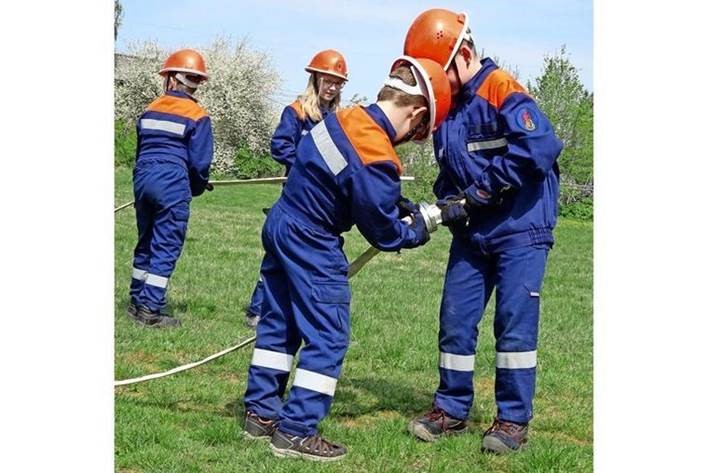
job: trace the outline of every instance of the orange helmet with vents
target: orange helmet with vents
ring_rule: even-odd
[[[189,75],[195,75],[207,80],[208,76],[204,59],[200,53],[191,49],[181,49],[171,54],[166,60],[159,74],[164,76],[169,72],[180,72]]]
[[[343,55],[335,50],[324,50],[316,54],[305,68],[305,71],[310,72],[317,72],[327,74],[338,77],[347,81],[347,66]]]
[[[405,38],[404,49],[404,54],[412,57],[432,59],[438,63],[447,71],[463,40],[467,39],[471,41],[467,13],[455,13],[449,10],[441,9],[430,9],[420,14],[412,23]]]
[[[416,136],[414,140],[419,141],[427,139],[446,117],[451,107],[452,102],[451,89],[446,73],[438,63],[430,59],[422,58],[415,58],[408,56],[402,56],[393,61],[391,72],[401,65],[409,65],[416,80],[416,85],[412,86],[395,77],[389,77],[384,84],[412,95],[422,95],[428,100],[428,121],[429,125],[426,136]]]

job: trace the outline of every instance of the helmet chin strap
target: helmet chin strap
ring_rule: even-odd
[[[199,82],[191,81],[193,80],[188,79],[184,73],[179,72],[175,74],[175,77],[178,81],[187,86],[194,89],[198,88],[199,84]]]
[[[411,128],[402,138],[394,143],[393,143],[395,147],[399,144],[407,142],[413,139],[420,134],[421,126],[423,130],[427,129],[426,126],[427,125],[425,120],[420,121],[415,127]]]

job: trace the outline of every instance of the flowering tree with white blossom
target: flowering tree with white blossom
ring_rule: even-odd
[[[229,39],[219,38],[206,48],[196,48],[205,58],[209,80],[200,86],[195,97],[211,117],[214,135],[215,153],[212,169],[222,173],[239,174],[236,157],[246,154],[255,159],[266,159],[269,152],[269,142],[280,112],[270,99],[280,85],[280,78],[267,54],[251,48],[246,40],[240,40],[233,47]],[[169,53],[152,42],[129,45],[127,53],[116,55],[115,76],[115,118],[131,127],[148,104],[162,93],[162,79],[157,73]],[[268,168],[270,163],[263,162]]]

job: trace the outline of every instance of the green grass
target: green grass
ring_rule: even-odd
[[[240,436],[242,401],[252,346],[185,373],[115,390],[115,460],[117,472],[316,472],[320,471],[517,472],[592,472],[592,224],[563,219],[556,230],[557,244],[551,252],[544,286],[535,417],[532,424],[529,450],[503,458],[479,453],[482,432],[492,421],[495,411],[493,392],[494,360],[493,313],[488,309],[481,325],[475,376],[476,395],[470,434],[430,444],[416,441],[404,431],[409,418],[429,407],[437,382],[437,318],[450,237],[446,229],[435,233],[426,247],[397,254],[379,254],[352,281],[352,340],[330,415],[320,426],[325,436],[348,445],[350,453],[341,463],[327,465],[273,457],[265,443],[247,441]],[[251,295],[261,259],[260,229],[264,219],[261,208],[272,205],[281,190],[277,184],[222,187],[194,200],[186,245],[171,281],[169,296],[174,313],[183,321],[182,329],[171,331],[146,330],[133,325],[124,315],[136,236],[134,209],[120,211],[115,218],[115,379],[123,379],[164,370],[205,357],[252,335],[243,322],[243,310]],[[120,167],[115,173],[115,206],[132,200],[131,171]],[[346,235],[345,249],[351,261],[368,246],[356,230]]]

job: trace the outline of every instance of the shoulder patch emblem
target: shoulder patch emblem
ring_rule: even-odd
[[[524,106],[517,115],[517,121],[518,125],[528,131],[534,131],[536,128],[537,117],[534,111]]]

